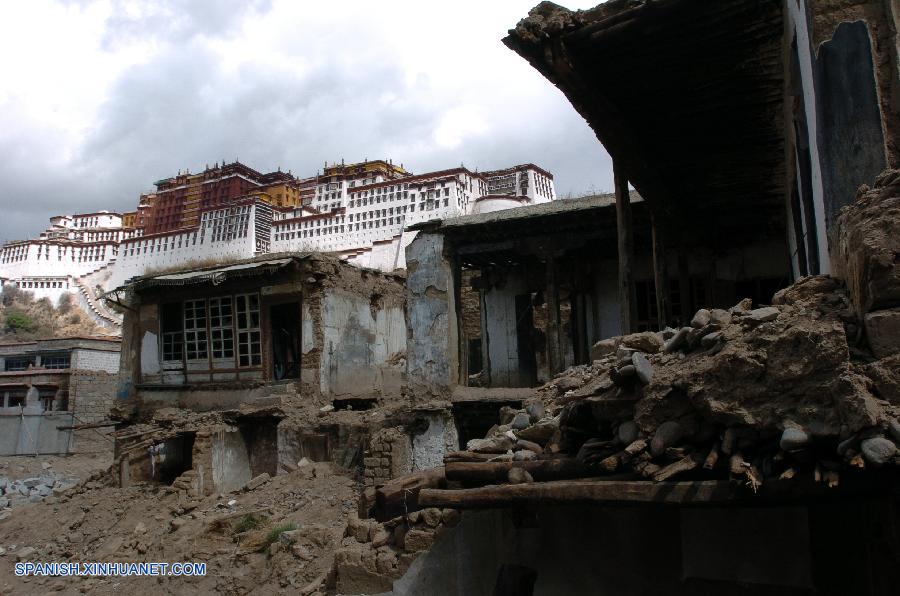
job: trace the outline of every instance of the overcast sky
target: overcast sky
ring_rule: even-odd
[[[556,88],[499,41],[538,0],[368,2],[276,0],[32,0],[5,3],[0,28],[0,241],[32,236],[47,226],[47,217],[59,213],[133,209],[140,193],[153,189],[153,182],[187,168],[194,172],[213,162],[239,160],[260,171],[289,170],[300,176],[314,175],[327,162],[390,158],[417,173],[460,165],[485,170],[531,161],[554,173],[558,194],[580,194],[612,189],[611,161],[585,122]],[[597,2],[568,3],[569,8],[588,8]]]

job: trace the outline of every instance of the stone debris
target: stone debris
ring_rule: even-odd
[[[874,437],[862,441],[860,446],[862,454],[868,462],[876,466],[881,466],[893,461],[898,451],[895,443],[888,439],[883,437]]]
[[[849,343],[856,319],[846,292],[835,279],[819,276],[805,278],[775,295],[772,306],[753,307],[752,301],[742,300],[730,309],[702,309],[692,319],[691,326],[604,340],[593,350],[594,362],[567,370],[536,391],[544,407],[544,417],[538,420],[528,411],[504,407],[497,421],[517,425],[495,425],[484,439],[469,441],[468,451],[448,454],[444,459],[445,481],[483,489],[480,493],[437,486],[423,488],[419,502],[432,506],[465,505],[469,497],[482,506],[486,501],[504,503],[505,487],[560,480],[547,490],[566,491],[566,479],[597,478],[612,475],[636,475],[650,484],[682,480],[719,480],[753,494],[773,482],[795,482],[808,477],[830,489],[840,487],[842,471],[891,466],[900,464],[900,393],[895,355],[880,359],[855,357]],[[513,494],[541,496],[543,488],[529,493],[521,490]]]
[[[419,555],[430,548],[450,528],[457,526],[461,520],[461,512],[451,508],[425,508],[380,523],[351,514],[344,532],[344,538],[334,556],[334,581],[338,594],[353,594],[390,591],[394,581],[400,578]],[[366,532],[359,532],[360,527],[366,528]]]
[[[692,319],[690,324],[692,328],[693,327],[698,329],[703,327],[710,323],[710,311],[706,309],[699,309]]]
[[[271,480],[271,478],[268,473],[263,473],[249,480],[246,486],[246,490],[251,491],[256,489],[263,485]]]
[[[780,312],[778,308],[774,307],[765,307],[763,308],[755,309],[751,311],[746,315],[745,320],[746,321],[754,323],[760,323],[774,321],[779,316]]]
[[[637,351],[632,357],[632,362],[639,381],[643,384],[649,384],[652,379],[652,367],[647,357]]]
[[[794,451],[806,447],[809,443],[811,439],[808,433],[801,429],[793,427],[784,428],[780,441],[780,448],[786,451]]]
[[[659,340],[670,335],[662,352],[619,337],[603,341],[608,348],[588,369],[562,373],[571,380],[588,379],[566,396],[556,396],[549,385],[541,390],[550,410],[560,413],[559,450],[586,462],[605,462],[601,469],[619,472],[626,468],[656,479],[661,468],[695,453],[705,465],[699,469],[717,470],[736,454],[741,456],[736,475],[755,486],[786,471],[808,469],[811,452],[822,458],[825,444],[847,466],[859,456],[875,467],[897,463],[896,441],[900,441],[900,400],[893,356],[868,363],[852,359],[847,329],[855,323],[849,299],[839,282],[825,276],[805,278],[774,296],[774,305],[755,308],[745,299],[730,309],[700,309],[692,319],[691,326],[658,333]],[[644,457],[622,456],[623,449],[642,437],[650,438]],[[697,468],[690,461],[677,465],[674,474],[691,474]],[[611,385],[598,384],[595,380],[609,377]]]
[[[53,471],[46,461],[42,465],[43,472],[38,476],[12,480],[6,477],[0,476],[0,509],[12,508],[27,503],[39,502],[54,496],[62,496],[78,485],[79,479],[70,475],[59,474]]]

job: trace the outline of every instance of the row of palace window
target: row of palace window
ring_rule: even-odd
[[[8,356],[4,358],[4,365],[3,370],[6,372],[25,371],[30,367],[36,367],[48,369],[69,369],[71,360],[70,353],[53,353],[40,355],[40,364],[34,355],[18,356]]]
[[[213,360],[222,365],[226,359],[236,363],[238,367],[259,367],[262,362],[259,297],[257,293],[189,300],[182,302],[163,304],[161,311],[162,358],[163,362],[199,362]]]
[[[19,288],[26,289],[47,289],[69,287],[69,281],[20,281],[18,282],[14,282]]]

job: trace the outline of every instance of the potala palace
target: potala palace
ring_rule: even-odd
[[[303,179],[281,171],[263,174],[239,162],[206,167],[201,173],[179,172],[176,176],[155,182],[156,191],[141,195],[136,210],[122,213],[105,211],[51,217],[50,226],[35,239],[8,242],[0,250],[0,285],[12,284],[55,302],[63,293],[72,293],[98,323],[112,330],[118,327],[120,316],[106,308],[99,296],[132,278],[150,272],[231,261],[270,253],[316,251],[336,253],[353,265],[387,271],[405,267],[404,250],[416,233],[407,228],[421,222],[545,202],[556,199],[552,174],[529,163],[498,170],[479,172],[460,167],[416,175],[386,159],[352,164],[326,164],[321,174]]]

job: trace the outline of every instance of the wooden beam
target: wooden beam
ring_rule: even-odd
[[[56,426],[57,430],[79,430],[100,428],[107,427],[118,426],[122,422],[104,421],[105,422],[89,423],[76,425],[62,426]]]
[[[665,243],[665,234],[656,216],[652,214],[651,219],[655,292],[656,296],[658,326],[660,330],[666,327],[671,320],[671,309],[668,288],[668,280],[667,259]]]
[[[689,325],[692,318],[697,309],[694,304],[692,293],[689,265],[688,252],[683,242],[679,245],[678,256],[679,291],[681,311],[681,325],[685,326]]]
[[[622,171],[614,165],[618,248],[618,295],[620,307],[621,334],[628,334],[633,331],[634,313],[632,264],[633,258],[633,232],[630,199],[627,179]]]
[[[552,505],[582,503],[644,503],[677,504],[699,503],[730,500],[734,495],[734,490],[728,481],[649,482],[644,481],[592,480],[560,480],[560,481],[519,484],[495,485],[469,489],[451,490],[423,488],[418,495],[418,507],[490,508],[519,505]]]
[[[424,487],[442,487],[446,485],[443,467],[426,470],[422,470],[393,480],[376,489],[375,502],[375,516],[378,521],[385,521],[418,509],[417,499],[420,492]]]
[[[536,481],[582,478],[600,475],[596,467],[584,465],[570,458],[504,462],[445,462],[445,473],[448,481],[460,481],[475,484],[489,484],[499,482],[506,482],[509,470],[513,468],[521,468],[527,471]]]

